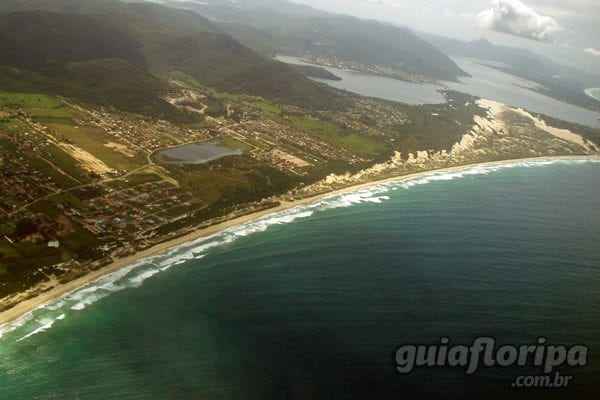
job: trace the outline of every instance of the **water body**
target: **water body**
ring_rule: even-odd
[[[600,161],[555,161],[551,162],[524,162],[504,167],[477,167],[455,173],[436,173],[406,182],[383,184],[276,214],[192,243],[113,274],[35,312],[16,326],[3,327],[0,343],[0,399],[280,399],[287,398],[358,399],[513,398],[519,395],[531,399],[597,399],[600,375],[598,359],[600,316]],[[531,343],[540,335],[555,343],[582,343],[591,347],[590,364],[580,368],[560,367],[561,374],[574,376],[571,389],[515,392],[509,385],[518,375],[542,373],[538,368],[490,368],[468,375],[455,368],[427,368],[402,377],[395,370],[394,353],[401,344],[435,343],[444,335],[456,343],[468,343],[480,335],[494,336],[499,343]]]
[[[347,90],[358,94],[411,104],[425,104],[440,103],[445,101],[439,90],[447,88],[498,101],[508,105],[522,108],[554,117],[590,126],[600,127],[600,113],[592,111],[553,99],[533,90],[539,87],[536,83],[501,72],[484,62],[473,59],[455,57],[454,61],[464,70],[471,74],[471,78],[460,78],[461,83],[451,82],[443,82],[445,86],[431,85],[419,85],[370,74],[358,73],[337,68],[323,67],[341,78],[343,81],[315,80],[337,88]],[[305,63],[297,57],[277,56],[278,60],[289,63]]]
[[[536,83],[501,72],[496,69],[472,59],[456,57],[452,59],[464,70],[471,74],[472,78],[460,78],[461,83],[444,82],[452,89],[469,93],[481,97],[492,99],[513,106],[523,108],[527,110],[548,115],[557,118],[590,126],[600,127],[600,113],[559,101],[532,90],[540,86]]]
[[[216,142],[211,142],[207,143],[193,143],[180,146],[174,147],[159,151],[159,156],[162,162],[168,164],[178,164],[182,165],[189,164],[200,164],[215,160],[230,155],[239,155],[243,152],[239,149],[233,149],[223,146]]]
[[[379,76],[371,74],[361,73],[344,69],[331,67],[322,67],[342,79],[341,81],[337,81],[314,78],[310,78],[316,81],[327,84],[338,89],[347,90],[351,92],[370,97],[376,97],[392,101],[400,101],[409,104],[438,104],[445,101],[443,95],[439,92],[440,86],[428,84],[420,85]],[[307,65],[315,65],[303,61],[299,57],[283,56],[277,56],[276,59],[280,61],[292,64]]]

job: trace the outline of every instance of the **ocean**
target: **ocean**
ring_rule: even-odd
[[[600,176],[599,160],[525,161],[503,166],[471,167],[459,172],[440,172],[402,182],[380,184],[275,214],[191,243],[109,275],[0,329],[0,399],[356,399],[541,398],[594,399],[600,388]],[[543,373],[538,366],[482,367],[468,375],[463,367],[418,367],[406,375],[396,371],[396,349],[407,344],[438,344],[443,336],[453,344],[470,344],[477,337],[493,337],[498,344],[527,345],[544,336],[550,344],[586,345],[589,350],[587,366],[560,365],[556,370],[573,377],[568,389],[527,389],[511,387],[517,376]]]

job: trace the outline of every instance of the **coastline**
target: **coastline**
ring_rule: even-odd
[[[172,240],[161,243],[130,256],[122,258],[100,269],[74,280],[56,286],[31,298],[19,302],[15,306],[0,313],[0,327],[9,324],[51,301],[65,296],[96,281],[106,275],[114,272],[147,258],[157,255],[175,247],[203,238],[211,236],[229,228],[247,223],[272,214],[313,203],[322,199],[357,191],[361,189],[391,182],[401,182],[436,173],[456,172],[477,167],[490,167],[527,162],[539,162],[559,160],[598,159],[599,155],[579,155],[577,156],[548,156],[542,157],[513,159],[498,161],[476,163],[444,168],[434,169],[390,177],[352,185],[292,201],[280,200],[280,205],[275,207],[259,211],[225,221],[201,230],[195,231]]]
[[[600,88],[587,88],[589,89],[585,89],[584,91],[586,95],[596,100],[600,101],[600,98],[596,97],[593,93],[595,91],[600,91]]]

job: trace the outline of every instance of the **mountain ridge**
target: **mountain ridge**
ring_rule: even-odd
[[[237,39],[249,47],[272,56],[279,52],[301,56],[310,55],[314,57],[350,63],[357,63],[367,66],[378,65],[382,71],[391,70],[389,74],[407,80],[411,76],[431,80],[455,80],[460,76],[469,76],[447,56],[406,29],[389,24],[345,15],[332,14],[286,1],[265,0],[256,0],[240,3],[235,3],[224,1],[215,1],[208,3],[198,3],[167,0],[166,4],[173,7],[189,9],[214,20]],[[256,38],[268,35],[276,39],[268,46]]]
[[[503,72],[537,83],[543,87],[537,90],[547,96],[595,111],[600,111],[600,102],[586,95],[583,91],[591,86],[600,86],[600,76],[594,75],[558,64],[547,57],[526,49],[516,48],[508,46],[496,45],[485,39],[480,39],[472,41],[466,41],[420,32],[419,35],[450,55],[490,60],[504,65],[489,65]]]
[[[44,63],[81,62],[104,59],[122,59],[139,68],[140,73],[150,73],[163,80],[172,71],[182,71],[197,79],[202,83],[222,91],[233,90],[282,102],[323,108],[337,104],[335,96],[290,67],[260,55],[231,38],[218,26],[209,20],[197,14],[149,3],[123,3],[118,1],[28,0],[21,2],[2,0],[0,4],[0,38],[0,64],[32,69],[35,74],[45,73]],[[137,82],[147,81],[141,75]],[[21,48],[29,48],[29,52],[21,52]],[[281,79],[282,72],[287,75],[286,79]],[[272,76],[279,77],[274,82]],[[156,93],[157,98],[164,93]]]

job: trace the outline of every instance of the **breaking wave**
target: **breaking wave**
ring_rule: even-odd
[[[24,315],[16,321],[0,326],[0,337],[4,343],[19,342],[51,329],[57,321],[65,320],[71,313],[81,311],[112,294],[126,289],[137,288],[147,280],[174,267],[205,257],[212,249],[232,243],[240,238],[265,231],[273,226],[288,224],[301,219],[306,219],[320,212],[333,209],[350,207],[357,204],[372,203],[377,204],[389,200],[389,192],[439,181],[445,181],[477,175],[485,175],[503,169],[519,167],[535,167],[556,164],[600,163],[600,159],[584,158],[580,159],[554,159],[526,161],[486,166],[474,166],[452,171],[427,173],[414,178],[402,179],[377,184],[348,193],[334,195],[320,199],[311,204],[300,206],[265,216],[238,226],[229,228],[211,236],[198,239],[171,249],[161,254],[146,258],[115,272],[110,273],[87,285],[37,308]]]

